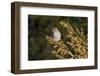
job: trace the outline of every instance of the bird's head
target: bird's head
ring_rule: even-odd
[[[52,32],[54,32],[58,31],[58,27],[57,29],[56,27],[52,29]]]

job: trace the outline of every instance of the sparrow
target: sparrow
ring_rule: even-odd
[[[53,34],[52,39],[55,41],[59,41],[61,38],[61,34],[58,28],[57,29],[56,27],[52,29]]]

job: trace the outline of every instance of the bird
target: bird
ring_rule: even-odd
[[[57,27],[54,27],[52,30],[53,34],[52,39],[55,41],[60,41],[61,39],[61,33]]]

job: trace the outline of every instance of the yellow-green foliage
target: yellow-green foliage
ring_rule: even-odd
[[[68,41],[64,41],[67,43],[64,43],[63,39],[62,39],[59,41],[55,41],[50,37],[46,35],[46,38],[48,42],[48,45],[52,47],[51,51],[53,55],[54,54],[57,58],[64,59],[64,58],[68,59],[66,58],[70,59],[74,59],[87,58],[88,56],[87,44],[87,40],[86,36],[85,36],[83,31],[81,32],[79,31],[77,27],[76,26],[76,30],[74,30],[70,24],[64,21],[60,21],[60,25],[59,25],[62,30],[63,30],[67,33],[65,35],[67,39],[70,39]]]

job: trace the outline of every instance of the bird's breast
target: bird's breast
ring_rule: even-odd
[[[57,41],[59,41],[61,37],[61,33],[58,31],[57,31],[53,33],[53,39]]]

